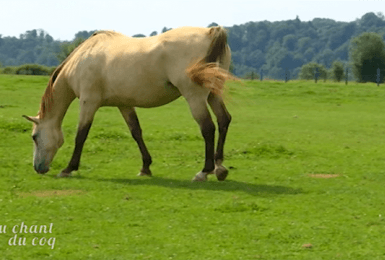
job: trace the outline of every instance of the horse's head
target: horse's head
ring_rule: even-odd
[[[33,123],[32,138],[34,142],[34,158],[33,163],[35,171],[39,173],[43,174],[49,171],[49,166],[53,159],[57,151],[62,145],[64,141],[63,135],[60,127],[56,126],[48,120],[41,120],[38,116],[36,117],[22,116]]]

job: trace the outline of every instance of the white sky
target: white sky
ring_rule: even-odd
[[[76,32],[85,30],[106,29],[114,30],[129,35],[140,33],[148,35],[154,30],[159,33],[164,26],[174,28],[186,25],[207,27],[212,21],[224,26],[232,26],[236,24],[243,24],[250,21],[278,21],[295,19],[298,14],[301,21],[308,21],[314,18],[328,18],[338,21],[353,21],[357,18],[361,18],[367,12],[385,12],[385,0],[363,1],[336,0],[330,1],[298,0],[221,0],[217,1],[207,0],[192,0],[187,1],[177,0],[137,0],[133,1],[125,0],[63,0],[59,1],[47,0],[0,0],[0,35],[5,36],[14,36],[19,37],[20,34],[33,29],[42,29],[47,32],[56,40],[72,40]]]

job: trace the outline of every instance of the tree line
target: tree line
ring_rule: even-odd
[[[364,57],[371,57],[370,59],[366,58],[366,65],[383,67],[383,60],[381,55],[377,57],[368,55],[374,50],[378,51],[381,47],[385,36],[385,16],[381,13],[368,13],[352,22],[337,22],[331,19],[316,18],[308,22],[302,22],[298,16],[292,20],[276,22],[249,22],[245,24],[226,27],[228,31],[228,42],[232,50],[232,69],[234,74],[241,77],[247,77],[252,74],[257,75],[262,72],[265,77],[276,79],[284,79],[288,71],[291,78],[304,77],[305,73],[301,73],[303,66],[311,63],[329,70],[333,67],[333,62],[337,61],[343,64],[343,68],[349,67],[358,81],[372,81],[373,75],[362,70],[354,61]],[[56,66],[81,42],[88,38],[95,31],[81,31],[75,34],[73,41],[69,42],[56,41],[46,32],[42,30],[31,30],[17,37],[0,37],[0,66],[16,66],[28,63],[34,63],[51,67]],[[364,36],[376,42],[376,45],[368,45],[359,52],[353,52],[357,47],[357,39],[364,33],[374,33]],[[144,34],[137,34],[132,37],[148,37]],[[158,35],[158,31],[153,31],[148,36]],[[164,27],[160,33],[172,29]],[[365,45],[365,40],[361,40],[360,43]],[[213,23],[208,27],[218,25]]]

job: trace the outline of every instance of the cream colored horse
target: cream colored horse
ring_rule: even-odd
[[[139,175],[151,176],[150,165],[152,160],[142,138],[142,133],[134,107],[148,108],[161,106],[173,101],[182,95],[187,100],[194,118],[200,126],[205,142],[205,164],[203,170],[198,173],[193,180],[205,181],[209,173],[215,173],[219,180],[224,180],[229,172],[222,164],[224,143],[231,117],[224,105],[221,94],[225,80],[233,77],[228,71],[231,58],[230,49],[227,44],[226,31],[221,27],[206,28],[182,27],[156,36],[145,38],[133,38],[111,31],[102,31],[94,33],[90,38],[76,48],[53,73],[41,101],[40,111],[36,117],[23,116],[34,123],[32,135],[35,145],[33,167],[39,173],[46,173],[57,151],[64,142],[61,127],[62,121],[69,106],[77,96],[80,101],[80,117],[73,155],[68,165],[58,176],[63,177],[70,176],[72,171],[78,170],[82,149],[97,110],[103,106],[114,106],[118,107],[142,153],[143,166]],[[208,111],[207,102],[218,119],[219,135],[217,150],[214,155],[215,126]]]

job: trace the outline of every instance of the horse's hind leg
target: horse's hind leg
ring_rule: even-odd
[[[208,98],[208,102],[213,111],[217,118],[218,124],[219,135],[216,153],[215,154],[215,170],[214,172],[217,177],[217,179],[221,181],[225,179],[228,175],[228,171],[222,164],[224,157],[223,153],[224,149],[224,145],[229,125],[231,121],[231,116],[227,110],[223,101],[221,97],[217,95],[211,93]]]
[[[131,132],[132,136],[137,143],[142,155],[143,166],[139,174],[137,175],[142,176],[151,176],[152,174],[149,168],[152,162],[151,156],[150,155],[143,140],[142,136],[142,132],[136,113],[134,108],[128,107],[119,107],[119,109],[127,124]]]
[[[205,141],[205,163],[204,167],[201,172],[198,173],[193,179],[193,181],[206,181],[208,174],[212,173],[215,168],[214,159],[214,150],[215,130],[215,126],[211,118],[210,113],[207,107],[207,95],[204,96],[188,97],[186,99],[190,107],[191,112],[194,118],[200,126],[201,133]]]

